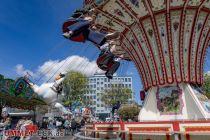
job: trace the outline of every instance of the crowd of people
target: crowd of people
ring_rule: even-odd
[[[32,125],[34,124],[31,118],[29,117],[22,117],[18,119],[16,118],[12,119],[9,114],[6,108],[3,108],[2,111],[1,115],[0,128],[0,140],[8,140],[6,139],[15,140],[29,140],[30,138],[30,136],[21,137],[17,136],[13,136],[11,137],[7,135],[5,135],[5,131],[10,130],[15,130],[24,131],[28,129],[28,127],[26,126]]]
[[[63,119],[62,117],[50,118],[43,118],[43,120],[41,122],[33,123],[32,119],[28,117],[23,117],[12,119],[13,118],[9,116],[8,112],[3,110],[1,115],[0,128],[0,140],[8,140],[6,139],[13,140],[28,140],[32,137],[30,136],[20,136],[22,137],[16,136],[9,136],[5,135],[5,130],[18,130],[23,131],[28,130],[28,125],[32,125],[37,126],[37,130],[51,130],[51,131],[53,135],[57,132],[63,132],[65,136],[66,135],[73,135],[78,132],[80,131],[80,130],[85,124],[86,123],[84,118],[78,119],[71,118],[67,118]],[[44,137],[40,137],[40,139],[48,139],[53,138],[53,136],[49,138],[50,137],[46,137],[42,136]]]
[[[41,130],[45,129],[43,130],[52,130],[52,132],[56,133],[57,131],[61,131],[65,133],[65,135],[73,135],[78,132],[79,132],[81,128],[85,125],[85,120],[83,119],[79,120],[72,118],[73,119],[67,118],[69,119],[57,118],[53,118],[55,119],[50,118],[47,118],[43,119],[43,120],[41,124],[39,124],[39,129]],[[42,139],[46,139],[48,137],[42,137]]]

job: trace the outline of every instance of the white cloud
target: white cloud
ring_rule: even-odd
[[[39,66],[35,72],[25,69],[23,65],[21,64],[16,65],[16,73],[22,76],[28,73],[34,78],[32,79],[40,79],[40,76],[44,82],[40,86],[36,85],[38,83],[35,83],[32,87],[37,94],[43,98],[45,102],[49,105],[55,106],[57,108],[62,112],[66,113],[70,113],[63,105],[59,103],[59,100],[57,96],[57,93],[51,89],[54,83],[53,82],[54,76],[62,72],[74,71],[78,71],[88,76],[90,76],[96,73],[104,73],[103,71],[98,68],[95,61],[89,61],[89,59],[75,55],[73,56],[67,57],[67,58],[61,61],[57,60],[50,60]],[[52,77],[51,82],[46,82],[48,79]]]
[[[51,88],[53,85],[53,83],[44,83],[40,86],[36,85],[32,85],[32,87],[37,94],[42,97],[45,101],[46,102],[49,104],[50,104],[57,101],[57,93],[52,90]]]
[[[57,73],[72,71],[78,71],[88,76],[90,76],[96,73],[104,73],[103,71],[98,68],[95,61],[91,61],[88,59],[84,57],[80,57],[80,56],[75,55],[73,56],[68,57],[65,59],[60,61],[58,60],[50,60],[46,62],[37,68],[36,72],[33,72],[29,70],[26,70],[22,64],[20,64],[16,65],[16,70],[17,74],[24,76],[27,72],[31,75],[32,75],[35,80],[36,78],[36,80],[41,78],[44,81],[46,81],[50,79],[51,78],[51,81],[52,81],[54,77],[52,79],[51,77],[55,75],[59,74]]]
[[[17,66],[16,64],[15,70],[16,68],[16,73],[19,75],[26,75],[27,73],[31,75],[32,76],[35,74],[33,72],[29,70],[25,70],[25,69],[22,64],[18,64]]]

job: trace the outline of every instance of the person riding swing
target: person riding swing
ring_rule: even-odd
[[[52,87],[50,88],[58,94],[56,95],[58,95],[62,94],[63,88],[63,82],[65,75],[66,74],[60,73],[59,75],[55,77],[55,81]]]
[[[84,10],[83,12],[81,9],[80,14],[81,14],[80,17],[78,13],[74,13],[72,17],[63,24],[63,35],[64,37],[73,41],[81,42],[85,42],[87,40],[99,46],[101,46],[107,42],[109,40],[115,39],[119,37],[119,32],[117,32],[106,34],[101,32],[95,31],[90,28],[92,24],[95,20],[96,18],[96,14],[94,13],[94,9],[92,9],[88,12]]]
[[[111,79],[113,78],[113,74],[116,72],[120,65],[120,62],[119,62],[123,57],[125,55],[120,55],[119,57],[113,54],[113,53],[115,49],[116,45],[112,44],[114,43],[112,42],[104,44],[100,47],[101,53],[100,52],[99,56],[97,60],[97,63],[100,69],[104,70],[105,71],[107,72],[105,74],[107,78]]]
[[[102,54],[104,53],[103,49],[100,48],[102,48],[107,45],[107,41],[109,41],[115,39],[119,37],[119,32],[116,32],[108,34],[103,33],[96,31],[95,31],[90,28],[92,23],[94,22],[96,18],[96,14],[94,13],[94,9],[92,9],[88,12],[84,10],[79,10],[73,14],[71,18],[63,24],[63,30],[64,34],[63,35],[64,37],[73,41],[84,42],[87,40],[92,42],[102,50],[101,53]],[[115,56],[111,53],[109,52],[107,55],[104,60],[101,67],[103,69],[104,67],[107,68],[108,61],[113,61],[112,67],[106,72],[106,76],[111,79],[112,79],[113,75],[117,70],[119,68],[120,64],[118,61],[114,61]],[[106,48],[109,47],[109,42],[108,45]],[[106,51],[104,52],[108,52],[109,51]]]

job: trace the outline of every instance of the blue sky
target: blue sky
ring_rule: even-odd
[[[25,69],[32,71],[36,71],[38,67],[47,61],[52,60],[62,60],[69,56],[74,55],[84,56],[94,61],[97,57],[99,52],[92,44],[88,43],[83,44],[71,42],[63,38],[61,28],[63,23],[71,14],[76,8],[81,8],[84,0],[77,0],[72,2],[72,0],[8,0],[0,0],[0,51],[1,49],[0,58],[0,73],[6,76],[6,77],[15,78],[18,76],[16,72],[15,68],[17,64],[22,64]],[[134,82],[135,92],[138,93],[139,89],[141,89],[140,79],[134,65],[130,62],[123,62],[120,69],[118,71],[118,75],[124,75],[129,72],[134,78]],[[125,67],[129,64],[129,68]]]
[[[42,66],[44,62],[51,60],[62,60],[69,56],[73,55],[77,55],[84,56],[92,60],[96,59],[98,55],[99,51],[92,45],[88,43],[83,44],[71,42],[65,39],[61,35],[62,33],[61,28],[63,23],[71,14],[76,8],[81,8],[84,0],[0,0],[0,66],[0,73],[8,77],[14,78],[18,76],[15,70],[16,64],[21,64],[27,69],[32,71],[36,71],[41,64]],[[121,67],[118,71],[118,75],[124,75],[127,73],[132,74],[134,83],[134,88],[137,98],[139,98],[139,90],[142,88],[139,77],[134,65],[130,62],[123,62]],[[210,70],[210,65],[209,61],[205,66],[205,71]],[[207,60],[210,60],[210,51],[207,55]],[[129,65],[129,68],[126,66]]]

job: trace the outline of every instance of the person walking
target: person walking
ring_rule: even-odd
[[[72,136],[76,133],[77,125],[77,123],[74,118],[73,120],[72,118],[71,125]]]

